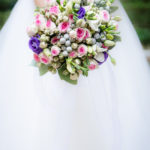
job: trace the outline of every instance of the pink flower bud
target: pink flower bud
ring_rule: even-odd
[[[69,17],[69,22],[73,23],[74,22],[73,15],[74,14],[70,14]]]
[[[40,58],[39,58],[38,54],[34,53],[33,58],[34,56],[34,60],[37,62],[40,62]]]
[[[102,44],[102,48],[107,49],[110,47],[103,45],[105,44]]]
[[[98,68],[98,64],[95,60],[91,59],[90,60],[90,65],[88,66],[89,70],[92,70],[90,71],[97,69]]]
[[[55,44],[59,41],[59,39],[56,35],[56,37],[54,37],[51,39],[51,43],[54,45]]]
[[[50,62],[50,58],[45,55],[42,53],[40,55],[40,61],[44,64],[49,64]]]

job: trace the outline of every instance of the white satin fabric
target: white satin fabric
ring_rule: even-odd
[[[121,35],[122,37],[122,42],[117,44],[116,48],[111,53],[116,59],[118,65],[114,67],[109,60],[97,70],[90,73],[88,78],[80,77],[78,85],[74,86],[60,80],[59,76],[48,73],[42,77],[39,76],[38,69],[30,66],[32,58],[32,53],[28,47],[28,38],[26,34],[26,26],[31,23],[34,7],[32,0],[20,0],[16,5],[10,17],[0,34],[0,117],[0,150],[149,150],[150,146],[149,142],[150,136],[150,132],[149,128],[150,124],[149,110],[150,102],[150,75],[149,68],[143,53],[142,48],[135,32],[127,16],[119,2],[115,3],[121,7],[117,13],[124,19],[120,24]]]

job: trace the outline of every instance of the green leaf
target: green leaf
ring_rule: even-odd
[[[61,5],[60,0],[56,0],[56,2],[60,5]]]
[[[65,76],[64,72],[66,69],[66,64],[64,64],[58,69],[58,73],[61,79],[62,80],[63,80],[71,84],[76,85],[77,85],[77,80],[71,80],[70,78],[70,74],[66,75]]]
[[[41,76],[47,73],[48,71],[48,66],[47,66],[43,64],[41,64],[39,68],[40,76]]]
[[[65,11],[65,8],[60,5],[59,4],[59,8],[61,12]]]
[[[111,6],[110,9],[110,13],[112,13],[116,11],[119,7],[115,6]]]
[[[121,41],[121,37],[117,35],[114,35],[114,41],[116,42],[120,41],[119,42]]]
[[[67,0],[64,0],[63,5],[64,6],[66,6],[67,2]]]

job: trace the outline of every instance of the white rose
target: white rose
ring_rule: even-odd
[[[72,30],[72,32],[71,30],[69,34],[71,38],[75,39],[76,37],[76,31]]]
[[[36,25],[34,24],[30,25],[32,26],[27,27],[27,33],[30,37],[35,35],[38,31],[38,29]]]
[[[106,10],[102,10],[100,13],[100,17],[102,18],[102,22],[106,23],[110,21],[110,15],[108,11]]]

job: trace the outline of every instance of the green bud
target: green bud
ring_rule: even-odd
[[[106,25],[102,25],[99,27],[103,30],[106,29]]]
[[[54,22],[56,22],[57,19],[55,15],[51,15],[51,20]]]
[[[115,42],[108,40],[107,39],[104,43],[104,45],[110,47],[115,46]]]
[[[72,49],[77,49],[78,48],[78,44],[76,43],[74,43],[71,45]]]
[[[51,56],[51,53],[49,49],[47,48],[45,48],[43,52],[47,57]]]
[[[116,16],[112,19],[116,21],[121,21],[121,17],[120,16]]]
[[[56,69],[60,67],[61,63],[52,62],[54,63],[52,63],[53,68],[55,68]]]
[[[71,81],[72,80],[77,80],[78,78],[78,74],[76,73],[72,74],[70,76]]]
[[[90,46],[88,46],[88,52],[91,53],[93,52],[93,48]]]
[[[50,72],[54,69],[52,66],[49,66],[48,69]]]
[[[69,74],[68,70],[64,70],[63,73],[63,75],[67,76]]]
[[[59,55],[59,59],[62,59],[60,60],[64,59],[64,57],[62,53]]]
[[[87,38],[86,41],[87,44],[92,45],[93,41],[92,38]]]
[[[114,38],[115,37],[111,34],[107,34],[106,36],[108,40],[113,40]]]
[[[81,60],[77,58],[76,60],[75,58],[75,63],[79,65],[81,64]]]
[[[54,62],[57,62],[59,59],[59,57],[55,57],[53,58]]]
[[[72,74],[76,73],[75,72],[75,68],[73,68],[71,64],[67,63],[67,70]]]

